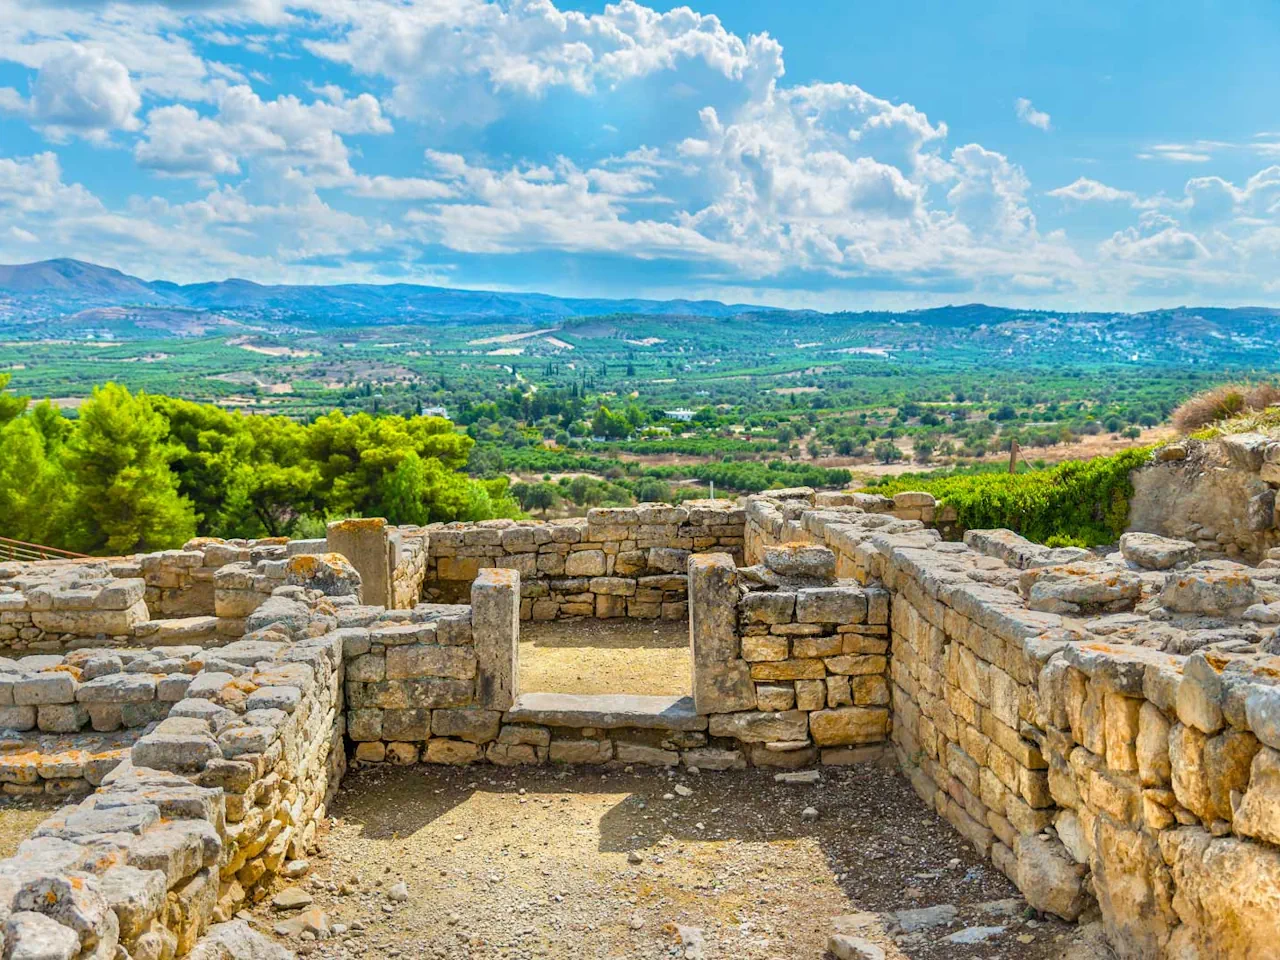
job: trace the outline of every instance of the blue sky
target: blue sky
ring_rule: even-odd
[[[972,301],[1054,308],[1136,309],[1181,304],[1280,303],[1280,14],[1271,2],[1127,4],[917,3],[739,0],[692,5],[463,0],[193,0],[169,4],[0,0],[0,263],[73,255],[147,277],[188,281],[240,276],[266,282],[410,281],[583,295],[704,297],[826,309],[899,308]]]

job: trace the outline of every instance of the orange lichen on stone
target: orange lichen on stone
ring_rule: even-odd
[[[317,571],[317,556],[310,554],[300,554],[293,557],[288,561],[287,568],[290,573],[295,573],[307,577],[314,576]]]
[[[381,530],[387,526],[387,519],[380,518],[351,518],[330,524],[334,529],[346,532],[354,532],[366,530]]]

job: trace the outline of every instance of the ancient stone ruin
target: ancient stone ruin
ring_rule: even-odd
[[[714,771],[748,766],[792,770],[893,759],[922,799],[1017,885],[1033,908],[1070,920],[1098,912],[1120,957],[1189,959],[1275,957],[1280,937],[1280,570],[1204,558],[1197,543],[1129,533],[1113,555],[1038,546],[1006,530],[968,531],[962,542],[946,539],[954,520],[921,493],[888,498],[794,489],[731,501],[592,510],[585,519],[393,528],[378,520],[342,521],[318,541],[191,541],[184,549],[130,558],[0,565],[0,790],[69,798],[0,868],[0,910],[5,958],[276,956],[236,917],[322,841],[320,827],[348,764],[643,764]],[[522,622],[575,617],[688,621],[693,684],[689,696],[567,695],[521,691],[518,641]]]

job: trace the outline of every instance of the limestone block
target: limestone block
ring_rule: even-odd
[[[791,684],[757,684],[755,688],[756,692],[756,705],[758,710],[766,712],[792,710],[795,700],[795,687]]]
[[[1179,720],[1207,734],[1212,734],[1222,728],[1224,720],[1221,704],[1223,689],[1222,680],[1218,672],[1208,661],[1203,653],[1196,652],[1186,661],[1183,678],[1178,687],[1177,698],[1177,708]]]
[[[1232,793],[1243,794],[1250,781],[1251,763],[1261,747],[1258,741],[1250,732],[1228,729],[1206,741],[1204,752],[1204,767],[1209,793],[1206,819],[1231,821],[1233,817]]]
[[[48,671],[40,673],[21,676],[14,683],[12,693],[14,703],[20,706],[65,703],[75,702],[76,685],[71,674],[61,671]]]
[[[756,691],[748,664],[744,660],[694,662],[693,677],[693,690],[695,710],[700,714],[731,713],[735,711],[753,709],[757,702]]]
[[[21,732],[32,730],[36,726],[37,706],[26,705],[22,706],[0,706],[0,730],[15,730]]]
[[[600,595],[623,597],[632,596],[636,593],[637,587],[636,581],[629,578],[596,576],[592,578],[589,583],[590,592]]]
[[[498,742],[507,745],[527,745],[541,747],[549,746],[551,739],[551,732],[549,727],[537,725],[517,724],[503,724],[498,736]]]
[[[618,741],[614,748],[614,758],[621,763],[655,766],[677,766],[680,760],[680,754],[676,751],[648,745]]]
[[[809,728],[815,743],[819,746],[839,746],[875,742],[883,739],[888,735],[889,717],[888,709],[860,707],[855,706],[817,711],[809,715]]]
[[[821,709],[825,705],[826,691],[826,683],[822,680],[799,680],[794,683],[796,694],[796,705],[797,709],[808,712]]]
[[[343,554],[331,552],[318,554],[300,554],[290,557],[285,564],[285,583],[317,590],[329,596],[350,596],[362,599],[362,576]],[[379,595],[374,595],[370,602],[379,603]],[[390,595],[386,599],[390,604]]]
[[[390,741],[406,742],[427,740],[431,735],[431,710],[423,708],[408,708],[406,709],[389,709],[382,711],[381,738]]]
[[[388,648],[385,663],[386,680],[397,680],[422,677],[441,677],[457,679],[468,679],[477,675],[477,651],[465,646],[446,646],[431,644],[413,644]]]
[[[134,703],[145,702],[155,699],[156,691],[156,680],[149,674],[120,673],[105,676],[80,684],[76,692],[76,700],[82,703]]]
[[[476,704],[487,709],[503,711],[511,707],[517,693],[520,577],[517,571],[493,568],[477,577],[471,589],[472,633],[477,662]]]
[[[709,723],[709,734],[714,737],[730,737],[747,742],[761,743],[772,742],[804,742],[808,740],[808,714],[798,710],[776,712],[763,712],[753,711],[711,715]]]
[[[473,743],[485,743],[498,737],[502,714],[498,711],[476,708],[435,709],[431,719],[431,732],[433,736],[459,739]]]
[[[1162,831],[1159,846],[1177,892],[1171,904],[1182,924],[1173,934],[1169,955],[1211,957],[1238,960],[1274,954],[1280,935],[1280,851],[1259,844],[1228,837],[1214,839],[1205,831],[1193,828]]]
[[[848,676],[832,676],[826,678],[827,694],[827,706],[833,708],[853,705],[853,699]]]
[[[583,550],[571,552],[565,559],[563,574],[571,576],[603,577],[606,572],[606,556],[602,550]]]
[[[1124,558],[1147,570],[1166,570],[1196,561],[1199,551],[1193,542],[1167,538],[1148,533],[1131,532],[1122,535],[1119,542],[1120,551]]]
[[[1143,702],[1139,712],[1138,735],[1135,746],[1136,759],[1141,783],[1148,787],[1163,787],[1169,783],[1171,775],[1169,756],[1169,741],[1170,723],[1159,709],[1149,702]]]
[[[1021,835],[1015,843],[1016,871],[1015,881],[1028,903],[1036,909],[1054,914],[1066,920],[1076,920],[1089,900],[1083,886],[1087,868],[1076,862],[1060,842],[1042,839],[1039,835]]]
[[[1257,601],[1257,588],[1246,570],[1235,571],[1209,570],[1190,570],[1168,574],[1159,601],[1166,608],[1177,613],[1200,614],[1214,616],[1227,615],[1240,612]]]
[[[571,764],[598,764],[608,762],[613,757],[613,745],[610,740],[576,739],[556,739],[551,741],[549,755],[551,762]]]
[[[740,605],[744,623],[782,624],[791,622],[795,608],[796,594],[787,592],[774,592],[754,591],[743,597]]]
[[[849,624],[865,622],[867,616],[868,606],[866,597],[858,587],[836,587],[808,588],[799,590],[796,595],[795,619],[802,623],[819,623]]]
[[[27,910],[20,910],[6,916],[4,920],[3,933],[5,943],[10,946],[14,957],[32,958],[32,960],[69,960],[80,955],[81,937],[72,929],[43,914]]]
[[[89,712],[79,704],[47,704],[37,707],[37,726],[41,731],[56,733],[76,733],[89,722]]]
[[[784,577],[806,578],[831,581],[835,578],[835,555],[829,548],[800,542],[788,542],[764,547],[762,561],[771,570]]]
[[[650,547],[647,556],[647,565],[651,570],[669,573],[684,573],[687,569],[690,550],[667,547]]]
[[[57,610],[32,612],[31,618],[34,625],[48,632],[75,634],[79,636],[110,635],[129,635],[137,625],[148,621],[149,615],[145,602],[140,600],[132,606],[123,610]]]
[[[395,560],[395,549],[388,536],[386,519],[381,518],[356,518],[328,523],[326,534],[328,550],[344,557],[359,574],[359,595],[364,603],[392,607],[394,599],[393,589]]]
[[[780,680],[821,679],[825,678],[827,668],[821,659],[790,659],[782,661],[753,663],[750,667],[750,673],[753,680],[758,681]]]
[[[385,760],[396,765],[410,765],[417,762],[422,751],[417,743],[399,742],[386,743],[385,750]]]
[[[347,712],[346,719],[347,735],[354,741],[358,742],[375,741],[383,739],[383,710],[374,708],[352,709]]]
[[[826,669],[834,674],[853,676],[858,676],[870,674],[881,674],[885,672],[888,662],[886,657],[874,655],[842,655],[835,657],[828,657],[823,660]]]
[[[612,619],[626,616],[626,609],[627,601],[625,596],[605,594],[601,594],[596,597],[594,609],[594,617],[601,619]]]
[[[1206,817],[1210,809],[1209,785],[1204,765],[1204,750],[1208,737],[1193,727],[1178,723],[1171,728],[1169,742],[1172,788],[1179,803],[1200,817]]]
[[[807,659],[839,655],[846,650],[846,640],[844,636],[837,634],[826,636],[795,636],[792,643],[793,656],[798,659]],[[783,625],[786,626],[808,626],[803,624]],[[775,627],[776,631],[783,627]]]
[[[741,769],[746,767],[746,761],[741,751],[710,747],[685,749],[682,754],[682,758],[687,767],[697,767],[698,769],[716,771],[731,769]]]
[[[737,660],[739,652],[736,606],[738,590],[736,569],[732,557],[723,553],[693,555],[688,561],[688,580],[691,652],[694,665],[695,685],[700,668],[705,665]]]
[[[890,694],[888,684],[884,677],[879,675],[864,675],[849,678],[853,703],[859,706],[881,706],[890,704]],[[827,678],[829,683],[834,678]]]
[[[383,655],[371,654],[364,654],[348,660],[346,664],[346,680],[357,682],[374,682],[386,679],[386,660]]]
[[[1104,714],[1106,753],[1107,764],[1110,769],[1123,772],[1138,771],[1136,747],[1139,731],[1139,713],[1144,701],[1107,692],[1104,696]]]
[[[818,751],[816,747],[790,742],[781,744],[767,743],[750,743],[746,745],[750,762],[753,766],[792,770],[813,766],[818,760]]]

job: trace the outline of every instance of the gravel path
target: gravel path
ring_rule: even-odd
[[[692,688],[687,621],[585,618],[565,621],[526,621],[521,623],[519,651],[519,689],[523,692],[548,692],[590,694],[627,693],[653,695],[688,695]]]
[[[314,957],[385,957],[631,960],[635,958],[701,957],[705,960],[785,960],[823,957],[834,917],[896,959],[1093,960],[1106,956],[1072,925],[1034,917],[1011,884],[920,803],[903,780],[885,767],[825,768],[817,785],[779,784],[764,770],[693,775],[641,769],[376,768],[350,772],[333,810],[335,818],[307,877],[290,890],[302,908],[282,911],[266,900],[254,910],[253,922]],[[934,924],[907,934],[889,913],[897,909],[935,907]],[[949,937],[983,935],[977,927],[992,928],[976,943],[953,942]]]

